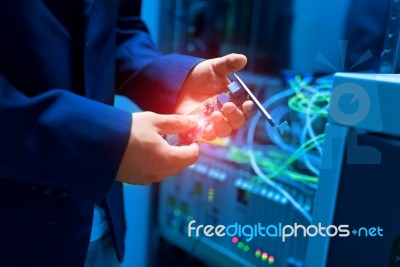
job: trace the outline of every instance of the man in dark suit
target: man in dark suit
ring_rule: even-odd
[[[179,55],[161,55],[155,48],[143,23],[139,18],[140,1],[94,0],[2,0],[0,4],[0,120],[0,246],[0,266],[79,266],[90,265],[88,247],[100,240],[112,240],[112,249],[102,253],[104,257],[117,257],[120,262],[123,258],[125,225],[124,221],[121,183],[144,184],[157,181],[174,174],[196,161],[199,151],[197,144],[179,147],[169,146],[159,134],[183,132],[197,125],[197,120],[187,115],[162,115],[158,114],[186,113],[202,101],[225,90],[228,80],[225,76],[244,67],[246,60],[245,56],[233,54],[220,58],[202,61],[196,58]],[[231,103],[225,104],[222,111],[212,114],[213,125],[207,128],[204,138],[229,135],[232,130],[242,126],[252,103],[246,102],[241,111]],[[132,114],[112,107],[115,91],[134,100],[145,112]]]

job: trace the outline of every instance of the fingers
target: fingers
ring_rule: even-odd
[[[225,137],[231,134],[232,130],[232,128],[227,119],[227,118],[224,117],[221,112],[213,112],[211,115],[210,119],[213,125],[215,132],[216,135],[220,137]]]
[[[212,59],[212,65],[214,69],[215,73],[216,73],[220,76],[225,76],[229,74],[233,73],[243,68],[247,63],[247,59],[244,55],[240,54],[229,54],[222,57]]]
[[[175,166],[178,169],[183,169],[183,168],[193,164],[197,161],[199,154],[199,147],[197,143],[195,143],[185,146],[169,146],[168,157],[170,160],[171,165]]]
[[[222,112],[212,112],[210,119],[213,124],[208,126],[203,134],[203,138],[207,140],[212,140],[218,136],[221,137],[225,137],[231,134],[232,130],[236,130],[242,127],[245,123],[247,118],[250,118],[255,112],[254,105],[252,101],[246,101],[242,107],[243,111],[236,107],[234,103],[229,102],[225,104],[222,108]]]
[[[243,125],[245,122],[245,117],[244,113],[235,106],[235,104],[228,102],[222,107],[222,111],[226,118],[232,128],[236,130],[243,126]]]
[[[198,125],[198,119],[196,116],[192,115],[165,115],[153,114],[157,117],[155,118],[154,119],[154,125],[156,126],[157,130],[160,134],[169,134],[182,133],[194,128]]]
[[[212,124],[210,124],[210,126],[209,124],[203,133],[203,136],[202,137],[206,140],[210,141],[215,139],[217,136],[215,132],[215,130]]]
[[[195,143],[185,146],[174,146],[163,143],[160,148],[160,151],[162,155],[162,160],[158,166],[162,167],[162,171],[158,169],[158,178],[156,178],[156,181],[160,181],[166,177],[169,177],[175,175],[180,172],[185,168],[189,166],[194,164],[198,159],[199,155],[199,147],[197,143]]]
[[[141,112],[132,114],[132,126],[130,136],[116,176],[118,181],[133,184],[146,184],[159,181],[175,174],[182,170],[186,167],[195,163],[199,155],[199,148],[197,143],[186,146],[177,147],[168,145],[159,133],[158,128],[168,131],[174,131],[174,127],[181,129],[193,126],[193,122],[191,116],[172,116],[160,115],[149,112]],[[154,167],[156,163],[157,168]]]
[[[243,103],[242,108],[245,118],[250,118],[256,113],[256,109],[254,103],[252,101],[248,100]]]

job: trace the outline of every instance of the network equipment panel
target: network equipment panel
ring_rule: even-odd
[[[299,223],[304,225],[308,225],[307,221],[292,207],[284,196],[269,186],[263,183],[250,172],[228,162],[224,162],[209,155],[202,155],[196,165],[187,169],[178,176],[163,183],[160,215],[161,231],[168,240],[178,244],[192,254],[216,263],[221,266],[267,266],[273,264],[277,266],[287,266],[287,263],[298,263],[292,266],[301,266],[304,261],[307,242],[306,238],[299,238],[288,240],[284,244],[280,238],[256,237],[247,242],[245,236],[222,237],[215,237],[209,238],[204,236],[194,237],[195,231],[191,233],[192,237],[188,237],[188,225],[194,219],[197,225],[229,225],[236,224],[241,226],[248,225],[252,226],[260,224],[279,225]],[[288,188],[292,194],[297,196],[299,202],[311,211],[313,196],[312,192],[303,192],[295,188]],[[254,228],[245,232],[254,234]],[[211,149],[203,146],[202,150]]]
[[[314,81],[310,76],[295,76],[287,79],[287,89],[271,96],[263,104],[278,123],[289,119],[291,127],[291,131],[282,135],[259,114],[252,119],[248,126],[236,133],[233,138],[222,140],[216,143],[201,143],[201,154],[198,162],[178,175],[161,183],[158,218],[161,236],[192,255],[201,259],[209,266],[277,266],[300,267],[305,265],[308,238],[301,236],[286,239],[284,243],[280,232],[284,225],[301,225],[306,227],[310,224],[316,187],[321,145],[324,139],[323,128],[327,114],[326,110],[331,87],[326,80]],[[230,233],[222,237],[216,236],[207,237],[201,230],[197,237],[194,228],[200,225],[225,226],[230,227]],[[259,88],[254,88],[255,93],[270,91],[270,85],[264,85]],[[262,236],[259,231],[260,227],[269,227],[269,236]]]

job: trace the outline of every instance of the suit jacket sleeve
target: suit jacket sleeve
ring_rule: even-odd
[[[157,49],[151,39],[147,28],[140,18],[140,6],[137,1],[122,1],[119,11],[119,16],[117,26],[117,42],[118,44],[116,56],[117,80],[117,88],[119,93],[128,97],[144,110],[150,110],[159,113],[171,113],[173,112],[178,93],[186,77],[193,67],[203,59],[194,57],[176,54],[162,55]]]
[[[100,201],[108,191],[113,181],[129,137],[131,122],[131,114],[112,107],[77,95],[67,91],[54,89],[34,97],[28,97],[12,85],[0,73],[0,120],[2,124],[0,132],[1,143],[0,156],[0,179],[6,179],[16,182],[30,184],[63,190],[96,201]]]

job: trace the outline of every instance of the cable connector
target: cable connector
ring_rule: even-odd
[[[281,135],[288,131],[289,129],[289,125],[287,121],[285,121],[282,123],[278,125],[277,124],[271,116],[265,109],[255,96],[253,94],[250,90],[236,73],[233,73],[233,74],[237,80],[238,81],[249,96],[252,101],[254,102],[258,109],[264,116],[267,120],[270,125],[278,130]]]
[[[289,122],[285,121],[280,124],[275,126],[275,127],[278,131],[280,134],[281,135],[282,135],[289,131],[290,128],[288,123]]]

